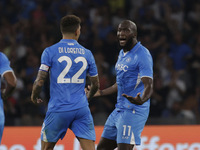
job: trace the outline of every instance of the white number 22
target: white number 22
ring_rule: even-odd
[[[78,57],[75,59],[74,60],[75,64],[76,63],[82,62],[83,64],[82,66],[75,74],[71,79],[69,78],[64,78],[69,71],[72,65],[72,61],[70,57],[66,56],[61,56],[58,60],[60,63],[64,61],[68,62],[67,63],[66,67],[63,70],[60,74],[57,79],[57,83],[84,83],[84,79],[79,79],[79,78],[81,75],[85,70],[87,66],[87,62],[85,58],[83,57]]]

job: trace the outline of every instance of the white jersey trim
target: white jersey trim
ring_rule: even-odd
[[[2,77],[3,77],[5,73],[9,72],[13,72],[13,70],[9,70],[5,71],[2,75]]]
[[[95,77],[99,75],[97,73],[96,75],[90,76],[91,77]]]
[[[136,144],[135,141],[134,133],[132,132],[130,143],[130,144],[135,145]]]
[[[153,77],[149,76],[143,76],[140,78],[147,77],[153,79]]]
[[[138,75],[136,83],[134,90],[135,90],[140,83],[141,82],[141,78],[139,72]]]

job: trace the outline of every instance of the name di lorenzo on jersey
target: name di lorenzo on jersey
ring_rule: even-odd
[[[62,47],[58,47],[58,52],[61,53],[66,53],[81,54],[85,54],[85,50],[82,48],[70,48]],[[49,66],[45,65],[46,64],[41,64],[40,69],[41,70],[46,71],[46,73],[49,69]],[[70,45],[70,43],[67,44]],[[71,44],[73,44],[72,42]]]
[[[67,53],[80,54],[85,54],[85,50],[82,48],[74,48],[76,47],[71,48],[67,47],[69,48],[63,47],[58,47],[58,52],[61,53]]]

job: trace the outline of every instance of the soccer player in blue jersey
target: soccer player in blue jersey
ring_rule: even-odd
[[[40,93],[42,89],[44,83],[49,73],[50,73],[50,99],[48,105],[48,109],[44,121],[42,128],[41,135],[41,150],[52,150],[59,139],[63,139],[65,135],[68,128],[71,129],[79,141],[81,146],[83,150],[95,150],[95,134],[94,125],[91,113],[89,109],[88,102],[93,96],[97,91],[99,87],[99,81],[98,76],[97,69],[94,58],[90,50],[87,49],[80,45],[77,41],[80,35],[81,22],[80,18],[74,15],[66,15],[61,20],[60,26],[63,37],[59,42],[45,49],[41,57],[41,65],[36,79],[34,83],[32,91],[31,100],[35,103],[41,103],[43,100],[39,98]],[[88,72],[91,83],[91,91],[86,94],[84,90],[86,82],[86,76]]]
[[[0,143],[1,145],[1,141],[4,127],[5,120],[3,104],[3,100],[7,100],[7,98],[11,95],[14,90],[16,86],[16,81],[17,83],[16,77],[13,70],[10,66],[10,63],[6,55],[1,52],[0,53],[0,88],[2,91],[0,93]],[[1,79],[4,79],[5,81],[5,88],[1,88]]]
[[[153,65],[152,58],[149,52],[141,43],[137,41],[137,29],[136,24],[129,20],[125,20],[119,24],[118,28],[117,35],[121,48],[115,68],[116,72],[116,83],[112,86],[106,89],[102,90],[98,90],[95,96],[103,96],[118,92],[116,108],[109,116],[105,124],[101,139],[97,147],[97,150],[112,150],[118,147],[118,150],[132,150],[135,145],[140,145],[141,141],[140,137],[143,129],[147,120],[149,113],[149,109],[150,101],[149,99],[152,94],[153,90]],[[90,90],[86,90],[86,92]]]

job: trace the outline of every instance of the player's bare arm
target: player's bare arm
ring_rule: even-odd
[[[122,94],[122,96],[126,97],[130,102],[134,104],[141,105],[147,101],[151,96],[153,92],[153,82],[152,78],[147,77],[143,77],[142,80],[142,81],[144,85],[144,90],[141,98],[140,95],[142,93],[138,93],[136,97],[129,96],[125,94]]]
[[[116,83],[110,87],[106,88],[107,89],[101,90],[99,91],[100,95],[100,96],[104,96],[116,93],[117,91],[117,83]]]
[[[42,101],[43,100],[39,99],[39,96],[45,81],[48,76],[48,72],[42,71],[40,70],[38,73],[37,77],[33,85],[33,87],[31,97],[31,101],[34,103],[41,103]]]
[[[99,80],[98,76],[94,76],[96,77],[89,77],[89,78],[91,82],[90,90],[87,92],[86,92],[88,100],[90,100],[92,98],[99,88]]]
[[[98,89],[94,96],[94,97],[103,96],[104,96],[116,93],[117,91],[117,83],[116,83],[110,87],[103,90]],[[90,87],[89,85],[87,89],[85,89],[86,93],[89,91],[90,91]]]
[[[15,75],[13,71],[8,71],[10,72],[6,72],[3,76],[7,83],[5,90],[2,91],[2,96],[3,100],[5,100],[11,95],[14,90],[16,86],[17,80]]]

